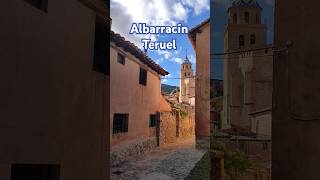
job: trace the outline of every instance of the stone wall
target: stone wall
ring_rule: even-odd
[[[194,113],[190,112],[185,116],[181,116],[178,112],[174,111],[169,112],[160,112],[160,118],[159,129],[160,127],[159,136],[159,145],[161,146],[169,143],[173,143],[182,138],[187,138],[195,134],[195,128]],[[136,156],[141,155],[157,147],[156,128],[149,128],[149,137],[138,140],[131,140],[113,147],[110,154],[110,158],[111,166],[116,166],[122,163],[128,159],[128,158]]]
[[[271,140],[265,139],[258,139],[250,138],[238,137],[238,139],[234,137],[230,138],[226,137],[221,137],[219,138],[215,137],[213,141],[214,146],[215,145],[223,145],[228,149],[233,151],[237,151],[238,150],[248,155],[249,157],[265,161],[271,161],[271,156],[272,152],[271,151],[272,149],[271,144],[272,146]]]
[[[160,145],[164,145],[163,144],[175,142],[177,138],[177,116],[175,113],[171,112],[164,112],[160,113]]]
[[[157,142],[155,137],[151,137],[146,139],[140,140],[132,141],[125,144],[120,145],[111,150],[110,157],[111,166],[116,166],[122,163],[131,157],[138,156],[136,155],[141,155],[157,147]]]
[[[195,122],[194,113],[192,113],[192,108],[191,110],[187,110],[188,114],[184,116],[183,116],[176,111],[168,112],[162,112],[160,115],[160,145],[163,145],[168,143],[172,143],[176,141],[181,138],[187,138],[195,135]]]
[[[219,151],[211,151],[211,162],[213,165],[211,171],[211,177],[213,177],[213,179],[222,180],[235,180],[228,174],[227,174],[225,169],[224,168],[224,163],[225,165],[224,158],[224,153]],[[239,176],[236,180],[270,180],[271,178],[271,170],[270,166],[268,167],[258,166],[254,162],[254,166],[248,169]]]
[[[195,124],[194,115],[189,115],[187,116],[179,119],[179,138],[184,138],[192,136],[195,134]]]

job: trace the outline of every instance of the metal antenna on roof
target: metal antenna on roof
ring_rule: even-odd
[[[188,59],[187,54],[187,48],[186,51],[186,59]]]

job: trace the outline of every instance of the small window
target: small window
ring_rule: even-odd
[[[40,10],[47,13],[48,11],[48,0],[25,0],[26,2]]]
[[[256,38],[254,34],[250,35],[250,44],[253,45],[255,44],[256,40]]]
[[[234,14],[233,17],[233,24],[237,24],[237,14]]]
[[[156,114],[151,114],[150,116],[149,123],[149,127],[156,127]]]
[[[262,149],[264,150],[268,150],[268,143],[267,142],[263,143],[262,147],[263,145]]]
[[[118,55],[117,59],[118,63],[125,65],[125,56],[119,53],[118,54]]]
[[[11,180],[59,180],[60,178],[60,166],[58,165],[45,165],[27,164],[13,164],[11,168]]]
[[[140,68],[139,83],[140,84],[146,86],[147,84],[147,71],[145,69],[141,68]]]
[[[249,12],[245,12],[245,23],[249,23],[249,21],[250,17]]]
[[[245,45],[245,42],[244,35],[240,35],[239,38],[239,46],[241,47]]]
[[[129,114],[114,114],[113,123],[113,134],[128,132],[128,120]]]
[[[94,53],[94,57],[93,70],[104,74],[107,75],[111,74],[109,72],[110,67],[109,56],[108,43],[109,45],[108,34],[109,34],[107,29],[105,25],[97,21],[96,23],[95,30],[95,34]]]
[[[257,13],[256,16],[256,24],[260,24],[261,22],[261,18],[260,13]]]

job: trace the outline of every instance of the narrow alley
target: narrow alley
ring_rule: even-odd
[[[116,167],[111,168],[111,180],[126,179],[155,180],[159,179],[164,180],[179,179],[183,179],[187,176],[194,166],[201,158],[204,155],[205,151],[195,149],[195,141],[193,137],[175,143],[166,145],[165,147],[161,147],[150,152],[145,155],[133,158],[120,165]]]

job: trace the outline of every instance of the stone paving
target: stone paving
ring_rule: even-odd
[[[124,180],[126,179],[131,180],[137,179],[138,180],[163,180],[184,179],[189,173],[194,166],[201,158],[204,155],[205,151],[197,150],[195,148],[195,144],[194,137],[183,140],[181,140],[177,143],[169,144],[164,147],[158,148],[154,150],[149,153],[139,157],[135,157],[115,167],[111,167],[111,180]]]

